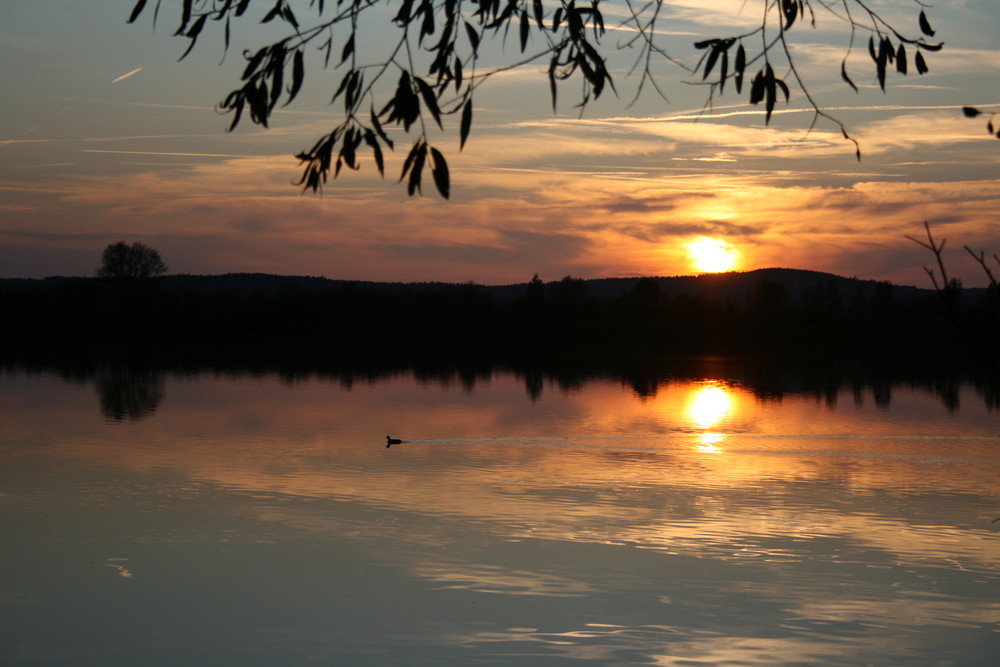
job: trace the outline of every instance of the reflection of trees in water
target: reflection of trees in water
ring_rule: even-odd
[[[102,414],[108,419],[116,421],[136,421],[154,413],[163,399],[165,392],[165,375],[160,371],[146,367],[140,368],[123,365],[112,365],[99,368],[96,378],[96,385],[99,394]]]
[[[532,402],[536,402],[542,395],[544,388],[544,375],[536,369],[529,369],[524,373],[525,387],[527,392]]]
[[[959,410],[962,391],[970,387],[990,410],[1000,411],[1000,377],[991,367],[955,368],[942,364],[878,364],[863,360],[840,360],[805,362],[800,360],[703,358],[587,357],[572,356],[493,359],[471,356],[459,360],[438,355],[412,356],[359,347],[333,354],[320,354],[308,346],[273,348],[231,345],[188,355],[156,353],[108,363],[91,357],[54,360],[47,356],[10,358],[5,365],[31,372],[55,371],[71,381],[81,382],[96,379],[104,416],[116,421],[141,419],[155,412],[164,395],[164,375],[171,372],[220,374],[238,377],[276,376],[291,384],[316,379],[336,382],[348,390],[358,383],[369,385],[410,374],[422,384],[447,386],[456,385],[468,393],[498,374],[512,374],[523,379],[525,392],[536,402],[548,388],[572,394],[586,383],[598,379],[618,381],[644,399],[653,399],[659,390],[677,382],[711,379],[741,387],[760,400],[778,402],[789,396],[810,396],[832,407],[845,398],[859,405],[871,400],[879,408],[890,408],[894,392],[906,388],[920,388],[932,394],[952,412]]]

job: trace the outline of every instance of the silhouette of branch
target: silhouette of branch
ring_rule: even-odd
[[[990,135],[1000,139],[1000,123],[995,122],[1000,116],[1000,111],[984,111],[978,108],[970,106],[963,106],[963,114],[968,118],[975,118],[981,115],[987,115],[987,123],[986,127],[987,131]]]
[[[943,250],[948,240],[942,239],[940,243],[936,242],[932,234],[929,224],[926,220],[924,224],[927,242],[907,235],[906,238],[929,250],[934,254],[941,278],[940,284],[932,268],[924,266],[924,270],[928,275],[936,292],[941,296],[949,312],[953,312],[956,305],[957,294],[961,286],[957,281],[949,280],[945,263],[943,257]]]
[[[1000,295],[1000,289],[992,271],[989,267],[984,250],[977,253],[965,245],[966,250],[985,272],[990,282],[987,298],[980,301],[980,307],[977,312],[986,316],[990,321],[985,334],[981,333],[982,325],[976,326],[961,309],[959,300],[962,284],[959,279],[949,279],[943,255],[946,239],[939,242],[934,239],[928,222],[924,221],[926,241],[908,236],[905,237],[933,253],[940,275],[940,281],[932,268],[925,266],[924,269],[930,278],[934,288],[944,303],[947,316],[965,337],[996,361],[1000,361],[1000,347],[997,340],[997,335],[1000,331],[1000,317],[989,308],[996,310]],[[1000,264],[1000,259],[995,254],[993,258]]]
[[[399,128],[412,142],[400,176],[411,195],[420,192],[424,167],[429,167],[439,194],[449,197],[450,177],[444,154],[430,144],[430,131],[435,124],[443,133],[447,116],[459,116],[459,148],[463,150],[471,132],[475,92],[484,82],[501,73],[536,62],[547,61],[545,73],[554,111],[561,83],[579,82],[578,113],[608,90],[617,95],[616,84],[606,61],[609,53],[639,47],[628,76],[639,73],[633,105],[649,84],[663,101],[669,101],[657,78],[654,65],[663,62],[699,79],[686,83],[710,86],[705,108],[726,91],[727,82],[752,105],[763,104],[767,124],[780,97],[790,102],[789,78],[814,113],[806,134],[822,119],[835,123],[860,159],[860,147],[843,123],[825,111],[809,91],[788,41],[808,24],[816,28],[816,5],[845,26],[850,34],[840,71],[844,83],[858,91],[845,66],[859,33],[869,33],[868,47],[880,88],[885,89],[889,70],[906,75],[911,57],[919,75],[928,71],[924,53],[941,50],[920,1],[918,19],[921,36],[908,35],[880,15],[867,0],[760,0],[761,24],[752,30],[694,42],[700,56],[692,68],[670,55],[658,40],[676,36],[662,20],[670,0],[555,0],[481,0],[471,3],[460,0],[339,0],[310,0],[307,11],[288,0],[182,0],[176,36],[189,40],[181,59],[192,51],[210,23],[221,24],[224,53],[229,49],[233,23],[252,20],[251,7],[263,12],[261,23],[287,26],[286,35],[242,54],[245,63],[240,85],[221,101],[217,110],[231,115],[230,132],[246,118],[266,129],[275,108],[293,103],[305,84],[308,51],[315,49],[323,55],[323,66],[339,76],[331,103],[343,103],[339,121],[308,150],[297,153],[303,173],[297,184],[316,193],[345,167],[359,170],[358,150],[369,150],[380,174],[384,176],[384,151],[396,148],[386,129]],[[605,43],[604,5],[621,12],[619,27],[633,36],[613,46]],[[375,25],[395,30],[395,38],[365,39]],[[499,51],[506,61],[482,67],[481,56],[488,43],[490,59]],[[147,10],[148,0],[137,0],[127,21],[134,22]],[[152,18],[155,26],[162,0],[157,0]],[[776,73],[776,66],[788,69],[784,78]],[[389,74],[398,72],[399,79],[393,86]]]

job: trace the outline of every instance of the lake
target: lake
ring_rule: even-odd
[[[0,663],[22,665],[577,665],[996,665],[1000,649],[1000,521],[1000,416],[996,388],[960,379],[903,380],[702,359],[631,374],[481,367],[328,372],[222,369],[161,370],[113,363],[61,369],[7,365],[0,376],[0,613]],[[405,441],[387,448],[386,434]]]

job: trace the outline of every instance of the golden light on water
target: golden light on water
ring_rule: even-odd
[[[729,412],[731,408],[731,400],[728,392],[724,387],[710,382],[697,390],[694,394],[687,408],[687,416],[695,426],[708,430],[722,420]],[[726,438],[724,434],[707,430],[699,435],[695,449],[704,453],[719,453],[723,451],[719,444]]]
[[[715,273],[733,270],[737,262],[737,254],[734,248],[724,241],[720,239],[705,237],[699,237],[689,243],[687,247],[692,268],[701,272]]]
[[[718,445],[726,438],[724,434],[709,432],[705,432],[700,435],[698,439],[698,443],[695,447],[696,450],[703,453],[720,453],[724,450]]]
[[[722,419],[730,409],[731,403],[728,392],[721,386],[714,384],[707,384],[695,393],[688,408],[688,415],[692,422],[701,428],[709,428]]]

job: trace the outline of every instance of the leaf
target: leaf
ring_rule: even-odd
[[[745,49],[741,43],[738,48],[736,56],[735,69],[736,80],[735,81],[737,93],[741,93],[746,63],[746,58]]]
[[[351,55],[354,51],[355,45],[355,34],[353,31],[351,35],[345,44],[342,50],[340,63],[343,64]]]
[[[408,25],[412,19],[410,14],[412,7],[412,0],[405,0],[401,4],[400,8],[396,16],[392,19],[394,23],[404,26]]]
[[[935,31],[932,28],[928,20],[924,11],[921,11],[918,18],[921,31],[927,36],[932,37],[935,35]]]
[[[905,75],[907,74],[907,60],[906,51],[904,46],[901,42],[896,53],[896,68],[898,73]]]
[[[525,51],[529,34],[529,19],[526,11],[522,11],[520,19],[519,31],[520,47],[522,53]]]
[[[373,108],[372,108],[370,113],[372,125],[379,138],[392,150],[394,149],[394,145],[384,131]]]
[[[357,169],[356,162],[356,146],[354,142],[354,138],[356,131],[352,128],[347,131],[343,141],[343,145],[339,154],[338,163],[338,172],[340,165],[340,158],[352,169]]]
[[[209,16],[206,14],[198,18],[198,19],[187,32],[186,36],[194,41],[198,36],[202,30]]]
[[[139,16],[143,10],[148,0],[138,0],[131,13],[127,23],[133,23]]]
[[[278,16],[280,15],[282,7],[282,0],[278,0],[278,1],[261,20],[261,24],[268,23]]]
[[[969,106],[963,106],[962,110],[966,118],[974,118],[978,116],[982,113],[979,109]]]
[[[718,46],[713,46],[712,50],[709,52],[705,66],[703,70],[703,80],[705,80],[711,72],[714,67],[722,49]]]
[[[251,119],[255,122],[266,128],[269,110],[267,102],[268,98],[268,93],[266,84],[262,82],[256,87],[250,82],[244,89],[246,98],[250,106]]]
[[[422,144],[420,141],[414,143],[404,162],[400,178],[400,182],[405,178],[413,165],[417,154]]]
[[[245,102],[244,96],[240,95],[240,91],[235,91],[227,97],[221,108],[231,111],[233,111],[234,115],[233,119],[227,131],[232,132],[237,126],[241,118]]]
[[[480,38],[479,34],[473,26],[467,22],[465,22],[466,33],[472,47],[474,54],[478,49]]]
[[[471,129],[472,119],[472,101],[470,98],[463,107],[460,122],[460,150],[463,149],[469,135]]]
[[[182,11],[182,19],[180,25],[175,33],[175,36],[179,36],[183,34],[191,17],[192,9],[192,0],[184,0]]]
[[[412,196],[415,193],[421,193],[421,182],[423,169],[426,159],[427,151],[427,147],[426,143],[422,143],[419,148],[413,162],[410,172],[408,186],[407,185],[408,194]]]
[[[891,44],[887,38],[883,38],[880,43],[878,53],[876,60],[876,72],[880,87],[884,91],[885,89],[886,69],[890,52],[893,52]]]
[[[270,51],[269,47],[265,46],[260,49],[251,57],[247,58],[248,63],[241,77],[243,81],[250,79],[256,72],[260,64]],[[244,57],[247,57],[246,54],[248,51],[244,52]]]
[[[750,104],[755,105],[764,99],[765,86],[764,77],[764,71],[760,70],[754,77],[751,82],[750,99]]]
[[[768,63],[766,66],[766,73],[764,77],[764,83],[766,95],[765,103],[766,105],[766,111],[765,124],[768,124],[776,102],[777,96],[777,82],[773,70]]]
[[[435,30],[434,15],[432,11],[429,10],[424,12],[424,17],[422,23],[419,38],[421,42],[425,36],[429,36],[433,34]]]
[[[286,5],[283,5],[281,11],[281,15],[284,20],[291,25],[298,31],[299,24],[290,6]]]
[[[443,155],[435,148],[431,147],[430,149],[433,163],[432,168],[432,174],[437,189],[444,199],[448,199],[450,194],[450,176],[447,163]]]
[[[364,135],[365,143],[372,149],[376,164],[381,176],[384,176],[384,160],[382,151],[375,135],[371,130],[367,130]]]
[[[928,67],[922,54],[918,51],[914,58],[918,73],[922,75],[928,71]]]
[[[292,102],[300,90],[304,79],[304,53],[300,50],[295,50],[293,57],[293,63],[292,82],[288,92],[288,98],[286,105]]]
[[[440,128],[444,129],[441,120],[441,112],[436,97],[432,88],[419,77],[415,77],[414,79],[423,98],[425,105]]]
[[[784,30],[789,30],[796,20],[798,12],[798,0],[782,0],[782,10],[785,20]]]
[[[345,91],[350,81],[352,80],[354,72],[352,71],[346,74],[341,80],[339,85],[330,101],[331,104],[336,101],[339,96]],[[391,100],[388,106],[392,104]]]
[[[600,11],[598,2],[593,2],[592,7],[592,19],[594,35],[595,39],[598,39],[600,35],[603,35],[605,31],[605,26],[603,17]]]
[[[272,81],[269,108],[273,109],[283,90],[283,80],[285,57],[285,51],[284,44],[275,45],[268,69],[271,73]]]
[[[550,95],[552,100],[553,110],[554,112],[556,109],[557,95],[556,70],[558,62],[558,51],[550,61],[550,65],[547,73],[550,87]]]
[[[841,74],[842,78],[856,93],[859,92],[858,88],[850,78],[847,73],[846,66],[846,58],[842,63],[841,70]]]
[[[195,45],[199,34],[205,25],[208,15],[206,14],[200,17],[191,27],[188,31],[185,36],[191,40],[187,48],[178,60],[183,60],[191,51]]]
[[[725,85],[728,74],[728,50],[723,51],[720,66],[720,94],[724,92]]]
[[[352,72],[352,80],[345,94],[345,109],[351,114],[355,108],[364,88],[364,77],[362,72],[356,70]]]
[[[790,91],[788,87],[784,81],[776,78],[775,81],[776,85],[781,89],[784,95],[785,100],[786,104],[790,98]]]

